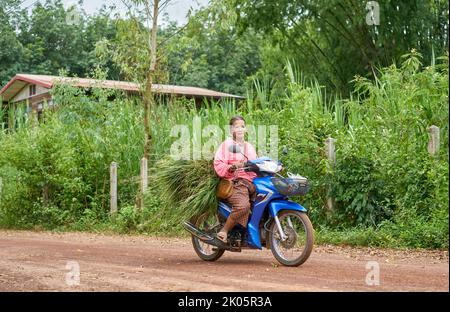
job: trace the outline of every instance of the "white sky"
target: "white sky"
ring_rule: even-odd
[[[188,12],[189,8],[196,9],[202,7],[207,6],[209,0],[172,0],[168,5],[163,13],[167,13],[170,21],[176,21],[179,25],[183,25],[187,22],[186,15]],[[96,13],[101,7],[103,5],[109,6],[115,4],[119,12],[120,11],[125,11],[125,7],[121,0],[84,0],[83,7],[85,11],[89,14]],[[22,7],[31,9],[34,3],[39,2],[35,0],[24,0],[22,6]],[[68,6],[78,3],[78,0],[62,0],[63,3]],[[162,21],[162,17],[158,20]]]

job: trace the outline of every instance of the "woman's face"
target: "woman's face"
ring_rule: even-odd
[[[231,130],[233,137],[237,140],[243,140],[246,132],[246,128],[245,123],[243,120],[236,120],[233,124],[231,128]]]

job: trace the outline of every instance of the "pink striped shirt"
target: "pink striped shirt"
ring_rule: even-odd
[[[229,151],[229,147],[234,144],[239,144],[230,138],[225,140],[219,147],[215,155],[214,162],[214,167],[215,171],[219,177],[229,180],[236,178],[243,178],[251,182],[257,175],[253,172],[246,172],[243,170],[238,170],[234,172],[229,172],[230,167],[234,164],[241,162],[244,162],[248,160],[252,160],[257,158],[256,152],[254,148],[250,143],[246,142],[245,143],[243,151],[241,146],[241,152],[245,155],[243,155],[240,153],[233,153]],[[247,158],[243,157],[246,156]]]

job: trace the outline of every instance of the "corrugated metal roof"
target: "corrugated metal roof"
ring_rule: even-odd
[[[58,83],[63,83],[79,87],[96,87],[103,88],[118,89],[130,92],[139,92],[139,84],[131,82],[107,80],[100,80],[85,78],[65,77],[45,75],[17,74],[0,90],[0,94],[5,102],[7,101],[20,91],[27,83],[40,85],[47,88],[51,88]],[[244,99],[244,97],[197,87],[182,86],[159,84],[153,84],[153,89],[156,93],[171,94],[179,96],[194,97],[227,98]]]

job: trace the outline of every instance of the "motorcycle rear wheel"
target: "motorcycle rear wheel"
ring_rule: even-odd
[[[194,249],[199,258],[205,261],[216,261],[222,256],[225,251],[224,249],[220,249],[212,245],[206,243],[202,241],[198,238],[192,234],[192,238],[191,238]],[[218,222],[216,216],[209,216],[205,214],[194,218],[190,221],[199,229],[210,234],[216,234],[216,230],[213,228],[217,228]]]

